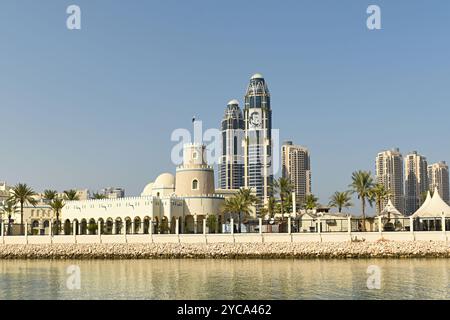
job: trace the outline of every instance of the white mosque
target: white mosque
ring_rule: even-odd
[[[180,233],[202,233],[204,225],[203,220],[208,221],[208,232],[219,232],[219,227],[223,222],[221,208],[227,194],[219,190],[215,190],[214,173],[213,167],[207,164],[206,153],[206,147],[201,144],[186,144],[183,151],[183,164],[177,168],[175,177],[169,173],[164,173],[158,176],[156,180],[146,185],[140,197],[131,197],[115,199],[111,199],[76,201],[67,202],[61,214],[64,234],[96,234],[98,226],[101,226],[102,234],[116,234],[131,233],[135,234],[156,233],[176,233],[176,227]],[[228,195],[232,194],[228,190]]]

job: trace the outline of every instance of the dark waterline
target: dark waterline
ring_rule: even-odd
[[[291,300],[304,299],[449,299],[450,259],[407,259],[401,260],[371,259],[369,260],[152,260],[92,261],[81,260],[65,261],[34,261],[30,260],[0,261],[0,299],[200,299],[204,300],[215,299],[287,299]],[[72,265],[78,266],[81,273],[81,290],[69,290],[67,286],[67,268]],[[378,266],[381,271],[381,289],[368,290],[367,281],[370,275],[366,273],[369,266]]]

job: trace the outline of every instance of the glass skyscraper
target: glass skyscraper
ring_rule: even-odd
[[[238,100],[233,100],[228,103],[222,123],[221,127],[222,135],[222,151],[219,164],[219,185],[221,189],[238,189],[244,187],[244,154],[243,150],[244,128],[244,121],[241,109],[240,109]]]
[[[244,118],[245,131],[244,146],[244,184],[246,188],[252,188],[256,191],[256,195],[260,200],[263,206],[271,195],[271,187],[273,179],[272,158],[273,149],[272,140],[272,113],[270,99],[270,95],[267,84],[261,74],[254,74],[251,78],[245,97]]]

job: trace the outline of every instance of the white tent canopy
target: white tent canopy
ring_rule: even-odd
[[[450,206],[446,203],[442,199],[438,192],[437,187],[434,192],[433,197],[431,197],[428,191],[427,198],[421,207],[413,214],[412,218],[433,218],[440,217],[443,215],[446,217],[450,217]]]
[[[389,200],[387,204],[380,214],[378,216],[386,217],[389,215],[392,217],[404,217],[404,216],[401,212],[396,209],[391,200]]]

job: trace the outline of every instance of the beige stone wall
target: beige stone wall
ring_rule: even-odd
[[[185,198],[185,208],[184,212],[185,216],[188,215],[220,215],[222,206],[224,202],[224,198],[213,198],[196,197],[192,198]]]
[[[263,243],[267,244],[272,243],[306,243],[310,242],[319,243],[330,243],[349,242],[356,237],[365,242],[377,242],[381,239],[399,242],[421,241],[426,242],[435,241],[448,241],[450,238],[450,232],[393,232],[380,234],[375,232],[373,233],[357,233],[353,234],[339,233],[320,234],[316,233],[294,234],[233,234],[214,234],[204,235],[200,234],[196,235],[189,234],[177,235],[159,235],[155,234],[149,235],[102,235],[101,237],[97,235],[67,236],[16,236],[6,237],[0,238],[0,245],[5,244],[38,244],[77,243],[79,244],[86,243],[181,243],[185,244],[190,243]]]
[[[215,193],[214,174],[214,170],[209,168],[199,169],[186,169],[178,168],[176,175],[176,189],[175,191],[176,195],[181,197],[186,196],[194,196],[211,195]],[[198,185],[197,189],[193,189],[193,181],[197,179]]]

